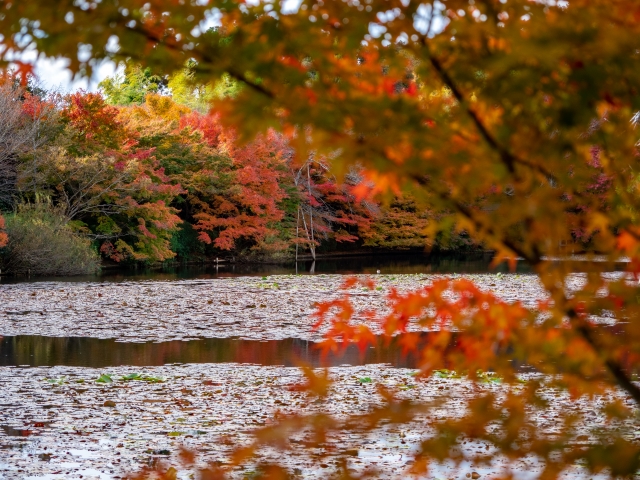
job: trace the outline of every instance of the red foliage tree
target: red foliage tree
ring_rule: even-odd
[[[357,169],[352,169],[345,177],[345,181],[341,182],[332,174],[330,160],[326,158],[317,159],[313,156],[293,172],[294,182],[300,195],[300,201],[297,218],[297,229],[296,242],[310,246],[311,253],[315,258],[315,248],[320,245],[321,241],[331,239],[338,243],[357,241],[368,236],[371,229],[372,222],[378,211],[378,205],[369,198],[358,195],[365,180]],[[306,238],[300,239],[299,230],[303,231]]]
[[[235,248],[238,241],[242,239],[250,241],[253,249],[270,250],[286,248],[286,244],[277,239],[276,223],[283,219],[284,213],[278,204],[287,196],[281,184],[287,173],[286,165],[291,155],[291,150],[281,135],[271,131],[245,146],[235,147],[230,134],[223,148],[231,160],[226,173],[230,181],[228,188],[213,195],[208,204],[202,204],[202,210],[194,215],[197,222],[194,227],[200,232],[199,239],[208,244],[213,243],[218,249],[229,250]],[[205,132],[205,136],[210,142],[215,143],[213,135],[220,136],[217,129],[210,128]]]
[[[0,248],[6,246],[6,245],[8,241],[8,237],[5,232],[1,231],[3,230],[5,226],[5,222],[3,217],[1,215],[0,218]]]

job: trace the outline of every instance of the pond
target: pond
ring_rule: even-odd
[[[339,419],[380,405],[379,385],[396,390],[401,399],[415,401],[442,396],[444,402],[435,414],[455,418],[473,389],[464,378],[415,378],[416,357],[403,355],[397,339],[388,344],[381,340],[362,351],[352,344],[340,355],[330,354],[324,361],[316,343],[327,329],[312,330],[315,304],[340,297],[345,274],[368,274],[377,282],[374,290],[354,286],[350,292],[356,313],[365,309],[383,309],[389,291],[409,292],[443,276],[467,278],[506,301],[519,301],[532,309],[545,295],[543,287],[527,265],[520,262],[512,273],[505,264],[490,268],[490,256],[389,255],[325,259],[294,265],[227,264],[132,270],[105,270],[101,276],[39,279],[2,278],[0,285],[0,404],[0,478],[121,478],[145,464],[163,459],[177,465],[181,445],[200,451],[203,461],[227,461],[231,445],[220,442],[221,436],[232,435],[236,444],[249,441],[252,430],[269,423],[278,414],[325,412]],[[349,462],[356,473],[374,463],[392,479],[409,466],[407,452],[420,443],[429,429],[418,424],[399,429],[383,425],[374,437],[357,435],[340,440],[340,446],[356,453]],[[299,365],[328,366],[335,386],[324,404],[308,399],[296,388],[303,380]],[[288,464],[304,478],[324,478],[299,443],[296,451],[286,457]],[[484,476],[500,471],[500,465],[478,468],[470,450],[468,463],[461,469],[447,467],[440,472],[442,478],[461,477],[477,469]],[[579,287],[585,276],[579,273],[568,278],[568,289]],[[558,411],[575,403],[565,397],[549,407]],[[498,394],[502,385],[490,382],[477,387]],[[584,272],[604,264],[576,263],[577,271]],[[623,270],[625,263],[605,267],[610,272]],[[521,368],[525,380],[536,372]],[[591,412],[592,406],[585,401],[580,411]],[[530,466],[516,465],[520,472],[529,472]],[[583,478],[581,473],[571,472],[567,478]]]

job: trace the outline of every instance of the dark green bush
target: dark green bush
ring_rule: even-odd
[[[179,228],[173,235],[171,239],[170,246],[171,250],[176,253],[179,261],[190,261],[203,259],[205,255],[205,243],[198,241],[198,233],[191,224],[184,222],[181,223]]]
[[[71,229],[65,217],[56,209],[45,203],[21,204],[14,213],[5,216],[7,233],[9,237],[9,244],[0,250],[0,267],[3,273],[41,275],[74,275],[95,273],[99,268],[99,257],[89,240]]]

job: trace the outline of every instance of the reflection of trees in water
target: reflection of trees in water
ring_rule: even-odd
[[[355,344],[338,356],[329,354],[325,359],[315,343],[300,339],[271,340],[267,341],[213,338],[201,340],[135,343],[117,342],[113,340],[80,337],[64,338],[33,336],[3,337],[0,341],[0,365],[8,366],[13,365],[48,366],[58,365],[96,367],[127,365],[142,367],[163,365],[169,363],[229,363],[233,362],[250,364],[295,366],[302,363],[314,366],[347,364],[358,365],[373,363],[389,363],[399,366],[413,367],[416,362],[413,358],[405,358],[395,341],[388,345],[380,342],[376,348],[360,351]]]
[[[31,365],[35,366],[60,365],[99,367],[121,365],[144,366],[156,366],[171,363],[211,363],[236,362],[272,365],[284,361],[288,353],[305,352],[303,340],[269,341],[265,342],[230,339],[209,339],[186,341],[174,341],[154,343],[125,343],[112,340],[89,338],[58,338],[34,336],[3,337],[0,343],[0,365]]]
[[[237,264],[223,263],[218,265],[166,266],[159,269],[146,269],[106,271],[102,277],[111,281],[143,279],[156,280],[169,280],[203,278],[221,278],[248,275],[274,275],[316,273],[353,274],[373,274],[380,270],[382,274],[449,273],[479,273],[503,271],[508,270],[505,264],[490,269],[491,254],[480,253],[464,255],[448,255],[438,254],[428,255],[421,252],[399,254],[379,254],[324,258],[318,258],[315,264],[311,261],[303,261],[280,264]],[[527,273],[531,270],[520,261],[516,269],[520,273]]]
[[[76,276],[62,279],[74,283],[92,281],[107,281],[111,282],[145,280],[166,281],[197,279],[232,278],[244,276],[260,276],[306,274],[312,273],[321,274],[376,274],[377,270],[386,275],[426,273],[495,273],[508,271],[506,263],[491,269],[491,254],[478,254],[462,256],[444,255],[428,255],[421,253],[414,254],[389,254],[328,258],[319,258],[316,262],[304,261],[279,264],[241,264],[221,263],[217,265],[185,265],[163,266],[159,268],[123,268],[105,269],[100,276]],[[531,273],[531,269],[521,261],[517,263],[516,273]],[[3,279],[3,283],[19,283],[25,279]],[[615,270],[624,270],[624,264],[615,265]],[[56,277],[51,280],[60,281],[61,277]],[[586,268],[589,262],[583,262]]]

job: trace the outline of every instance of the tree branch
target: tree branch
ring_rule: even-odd
[[[603,359],[606,368],[619,386],[623,389],[640,405],[640,388],[633,383],[620,364],[616,361],[610,358]],[[571,307],[567,307],[565,312],[572,322],[575,329],[597,354],[602,355],[603,348],[594,336],[592,328],[581,319],[576,311]],[[439,192],[438,196],[452,206],[462,215],[470,221],[480,230],[484,230],[490,235],[495,235],[493,229],[480,222],[469,208],[454,199],[446,192]],[[499,242],[527,261],[534,268],[542,264],[543,262],[540,252],[536,250],[530,253],[521,248],[518,244],[505,237],[499,239]],[[561,296],[561,300],[564,305],[568,304],[568,300],[564,292],[560,292]]]
[[[525,166],[543,175],[549,179],[556,180],[555,175],[542,166],[517,157],[500,145],[498,141],[492,135],[474,110],[467,106],[467,101],[458,87],[441,63],[430,51],[429,46],[424,36],[421,42],[426,49],[429,61],[442,81],[452,92],[454,96],[463,108],[474,124],[482,137],[489,146],[499,154],[501,160],[505,165],[510,173],[517,180],[518,176],[514,165],[519,164]]]

